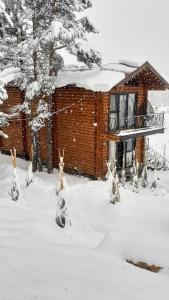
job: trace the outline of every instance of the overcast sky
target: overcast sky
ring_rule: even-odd
[[[91,38],[90,41],[102,54],[104,64],[105,63],[118,61],[116,60],[127,59],[141,63],[147,60],[169,81],[169,0],[93,0],[93,9],[87,12],[94,22],[95,26],[99,29],[99,34]]]

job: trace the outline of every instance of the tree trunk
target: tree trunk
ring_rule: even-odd
[[[32,166],[33,172],[40,171],[42,171],[42,162],[40,156],[40,148],[39,137],[39,133],[32,130],[32,137],[33,151]],[[35,46],[33,53],[33,67],[34,77],[34,81],[37,81],[38,77],[38,57],[36,48]],[[35,41],[36,39],[36,25],[37,27],[36,20],[36,15],[34,12],[32,20],[33,24],[33,37]]]
[[[49,174],[53,173],[53,142],[52,125],[52,116],[50,116],[48,120],[47,133],[48,151],[48,156],[47,169]],[[52,68],[53,62],[54,49],[54,45],[53,41],[50,45],[49,62],[49,76],[53,76],[53,72]],[[49,95],[48,98],[49,112],[52,113],[52,95]]]
[[[49,174],[53,173],[53,132],[52,128],[53,128],[52,120],[52,116],[51,116],[48,121],[47,132],[48,151],[48,162],[47,169]],[[49,100],[48,101],[50,109],[49,107],[50,112],[52,112],[52,96],[49,96]]]

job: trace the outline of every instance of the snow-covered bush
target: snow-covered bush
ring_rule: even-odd
[[[56,216],[56,222],[59,227],[64,228],[67,222],[68,216],[66,204],[66,202],[63,195],[64,190],[66,185],[65,181],[64,168],[64,150],[62,156],[59,149],[59,157],[60,161],[59,166],[59,186],[57,192],[57,199]]]
[[[11,149],[11,156],[13,168],[13,173],[12,184],[10,189],[9,194],[10,195],[12,200],[15,201],[20,200],[18,199],[22,199],[22,195],[21,192],[19,179],[17,174],[16,163],[16,150],[15,147],[13,152]]]
[[[34,177],[32,169],[32,161],[30,161],[28,168],[27,174],[26,177],[26,186],[28,187],[33,181],[33,177]]]

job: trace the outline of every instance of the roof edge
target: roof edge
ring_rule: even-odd
[[[155,69],[147,60],[146,62],[139,67],[137,69],[130,73],[122,80],[112,88],[113,90],[113,88],[121,86],[125,84],[134,77],[147,67],[156,75],[165,86],[166,89],[169,89],[169,84]]]

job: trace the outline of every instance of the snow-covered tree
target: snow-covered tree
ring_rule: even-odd
[[[12,20],[8,14],[5,9],[5,3],[0,0],[0,68],[2,68],[3,63],[1,62],[4,62],[4,54],[2,50],[2,46],[4,42],[4,37],[7,33],[7,30],[8,28],[13,26]],[[5,88],[5,84],[4,75],[6,74],[1,74],[0,79],[0,106],[8,97],[7,92]],[[4,114],[4,113],[0,111],[0,127],[3,127],[9,125],[8,120],[10,116],[8,114]],[[7,137],[1,130],[0,136],[5,138]]]
[[[48,152],[48,172],[51,173],[53,168],[52,145],[52,99],[51,95],[55,88],[57,74],[64,67],[64,59],[60,51],[63,49],[76,56],[78,61],[85,63],[90,69],[94,63],[100,65],[101,61],[99,54],[90,47],[87,42],[87,34],[92,32],[96,34],[96,30],[87,17],[81,16],[86,9],[90,8],[92,4],[90,0],[50,0],[46,1],[38,0],[33,1],[26,1],[26,4],[32,13],[32,39],[31,43],[32,47],[32,53],[34,77],[34,81],[38,82],[39,90],[37,90],[33,97],[38,96],[41,101],[43,96],[48,105],[48,111],[49,113],[47,118],[48,122],[47,124],[48,132],[47,136]],[[26,101],[34,99],[29,95],[26,99]]]
[[[0,51],[3,57],[1,61],[1,69],[12,68],[19,68],[20,72],[20,76],[15,83],[20,88],[26,90],[24,103],[17,110],[23,110],[28,116],[32,133],[32,140],[34,153],[33,160],[33,170],[41,169],[39,138],[38,130],[43,126],[47,126],[48,164],[48,172],[51,173],[53,168],[52,131],[52,98],[51,96],[54,91],[57,84],[57,75],[64,65],[64,59],[62,49],[77,57],[77,60],[85,64],[91,69],[94,64],[101,65],[100,54],[88,45],[88,34],[97,32],[93,25],[85,15],[85,11],[93,5],[90,0],[18,0],[4,0],[9,17],[11,21],[7,20],[7,30],[3,32],[3,38],[0,44]],[[43,113],[41,107],[44,102],[48,105],[43,105]]]

